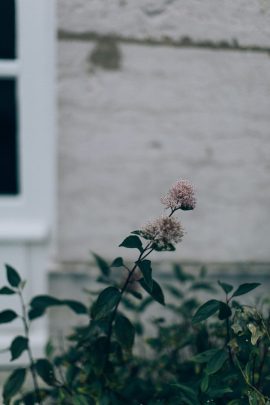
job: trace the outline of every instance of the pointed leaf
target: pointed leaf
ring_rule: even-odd
[[[130,350],[132,347],[134,342],[135,334],[135,329],[134,327],[127,317],[124,316],[119,314],[116,319],[115,324],[115,333],[117,338],[119,342],[125,349]]]
[[[1,312],[0,313],[0,324],[4,323],[8,323],[11,322],[15,319],[16,319],[18,315],[12,310],[5,310]]]
[[[208,388],[209,384],[209,376],[208,374],[204,374],[204,375],[201,381],[200,386],[202,392],[206,392]]]
[[[5,265],[7,274],[7,279],[9,283],[11,286],[16,288],[19,287],[21,280],[21,278],[18,273],[14,268],[7,264]]]
[[[41,308],[37,307],[38,308],[30,308],[30,311],[29,309],[28,314],[29,320],[33,320],[43,315],[44,315],[45,311],[45,308]]]
[[[208,362],[205,370],[208,375],[214,374],[215,373],[222,368],[223,365],[228,358],[228,354],[227,351],[223,350],[219,350],[214,355]]]
[[[68,306],[71,310],[77,314],[87,314],[88,312],[88,310],[86,306],[80,302],[73,300],[61,300],[62,305],[64,305]]]
[[[115,287],[109,287],[107,288],[101,292],[97,299],[92,308],[91,314],[94,319],[99,319],[103,318],[109,314],[118,302],[121,296],[120,291]]]
[[[219,281],[218,282],[218,283],[223,290],[226,294],[230,293],[233,289],[233,286],[229,284]]]
[[[142,253],[143,248],[142,247],[142,243],[140,239],[137,235],[131,235],[124,239],[124,240],[119,246],[119,247],[132,248],[136,248],[140,250]]]
[[[230,308],[226,303],[220,302],[220,305],[219,312],[218,316],[220,320],[224,320],[228,318],[232,315],[232,312]]]
[[[61,305],[61,301],[58,299],[54,297],[52,297],[48,295],[38,295],[31,300],[30,305],[33,308],[45,309],[51,306],[59,306]]]
[[[184,384],[180,384],[179,383],[175,384],[172,384],[172,386],[176,388],[184,397],[184,401],[183,404],[194,405],[200,404],[200,402],[198,400],[198,396],[196,392],[189,386]]]
[[[56,380],[53,367],[51,363],[46,359],[38,359],[35,364],[35,368],[39,376],[41,377],[44,382],[51,386],[54,386],[56,382]]]
[[[194,280],[194,276],[190,274],[184,272],[182,268],[182,266],[175,264],[174,267],[174,272],[176,277],[179,281],[184,282]]]
[[[196,363],[206,363],[217,353],[218,349],[210,349],[203,352],[199,353],[191,358],[191,362],[192,361]]]
[[[241,285],[237,288],[237,290],[233,293],[232,297],[240,296],[245,294],[251,291],[261,285],[261,283],[245,283]]]
[[[11,361],[12,361],[20,357],[23,352],[28,349],[28,339],[22,336],[17,336],[12,342],[10,347],[11,355]]]
[[[111,267],[122,267],[124,264],[122,257],[118,257],[112,262]]]
[[[207,319],[211,316],[217,312],[220,306],[220,301],[214,300],[210,300],[206,302],[206,303],[199,307],[197,311],[193,317],[192,322],[193,324],[198,323]]]
[[[144,290],[148,292],[154,300],[158,302],[162,305],[165,305],[165,301],[163,292],[159,284],[154,280],[153,281],[153,286],[151,291],[149,287],[147,284],[146,284],[144,279],[140,279],[139,281],[140,285],[144,288]]]
[[[0,290],[0,294],[3,295],[12,295],[17,293],[12,289],[6,286],[2,287]]]
[[[149,260],[138,261],[138,266],[142,273],[146,284],[149,288],[149,290],[152,290],[153,286],[152,271],[151,265],[151,261]]]
[[[15,370],[14,370],[10,376],[8,378],[4,385],[3,394],[3,396],[5,403],[9,403],[10,399],[17,394],[23,385],[26,377],[26,369],[24,368],[19,368]]]
[[[99,268],[104,276],[108,277],[110,273],[110,268],[106,261],[101,257],[98,255],[93,253],[93,255]]]

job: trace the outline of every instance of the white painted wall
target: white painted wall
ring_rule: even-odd
[[[187,233],[181,246],[170,258],[182,260],[223,261],[270,261],[268,229],[270,224],[269,154],[270,150],[270,59],[267,52],[241,52],[236,50],[184,48],[118,43],[123,57],[121,70],[111,71],[94,68],[88,60],[96,42],[82,41],[78,40],[60,40],[59,45],[59,197],[58,205],[59,227],[59,259],[63,261],[88,261],[90,249],[111,258],[123,252],[116,247],[130,230],[136,229],[147,220],[161,213],[160,197],[179,176],[190,179],[197,187],[198,203],[196,211],[181,214]],[[174,39],[187,35],[195,40],[230,41],[235,37],[241,45],[269,46],[270,15],[269,2],[251,1],[205,1],[106,1],[58,0],[59,29],[83,34],[85,32],[112,33],[135,38],[162,37],[167,34]]]
[[[158,38],[167,37],[175,39],[188,36],[196,40],[212,40],[216,41],[223,40],[231,41],[235,38],[241,44],[265,45],[269,47],[270,26],[269,22],[270,14],[270,0],[264,0],[183,0],[62,0],[58,0],[59,27],[65,30],[79,32],[89,31],[104,34],[112,33],[135,38],[144,38],[151,37]]]

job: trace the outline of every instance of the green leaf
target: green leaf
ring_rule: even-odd
[[[205,371],[208,375],[214,374],[215,373],[222,368],[223,364],[224,364],[228,357],[228,353],[225,350],[221,349],[223,350],[218,350],[214,355],[209,361],[207,364]]]
[[[30,311],[29,309],[28,314],[29,320],[33,320],[41,316],[45,313],[45,308],[40,308],[36,307],[38,308],[30,308]]]
[[[124,264],[122,257],[118,257],[112,262],[111,267],[122,267]]]
[[[192,361],[196,363],[206,363],[217,353],[218,349],[210,349],[196,355],[191,358],[191,362]]]
[[[44,382],[51,386],[54,386],[56,382],[56,379],[54,374],[54,370],[52,364],[46,359],[38,359],[35,364],[35,368],[37,372],[37,374],[41,377]]]
[[[220,302],[220,305],[219,312],[218,316],[220,320],[224,320],[228,318],[232,315],[232,312],[230,308],[226,303]]]
[[[97,299],[92,308],[91,314],[94,319],[100,319],[106,317],[112,310],[118,302],[121,296],[120,291],[115,287],[109,287],[107,288],[101,292]]]
[[[8,323],[11,322],[15,319],[16,319],[18,315],[12,310],[5,310],[1,312],[0,313],[0,324],[4,323]]]
[[[150,290],[148,285],[146,284],[144,279],[140,279],[139,282],[140,284],[144,289],[154,300],[158,302],[162,305],[165,305],[165,301],[163,292],[159,284],[154,280],[153,281],[153,285],[152,290]]]
[[[102,372],[106,364],[107,359],[108,341],[107,337],[103,336],[101,337],[100,337],[91,344],[89,348],[89,359],[93,368],[94,368],[95,372],[97,375],[101,375]]]
[[[151,290],[152,292],[153,284],[152,274],[151,261],[149,260],[138,261],[138,266],[142,273],[146,284],[149,288],[149,290]]]
[[[7,274],[7,279],[9,283],[11,286],[16,288],[19,287],[21,280],[21,279],[18,273],[14,268],[7,264],[5,265]]]
[[[17,336],[12,342],[10,347],[11,357],[11,361],[12,361],[20,357],[23,352],[28,349],[28,339],[22,336]]]
[[[229,284],[219,281],[218,282],[218,283],[223,290],[226,294],[230,293],[233,289],[233,286]]]
[[[40,316],[44,313],[47,308],[54,306],[68,306],[71,310],[77,314],[85,314],[89,313],[85,305],[77,301],[73,300],[65,299],[61,300],[47,295],[40,295],[35,297],[34,297],[30,303],[31,308],[29,312],[29,318],[32,320]]]
[[[191,291],[194,290],[203,290],[212,292],[216,292],[216,290],[210,283],[206,282],[195,282],[191,285],[190,289]]]
[[[204,375],[201,381],[200,386],[202,392],[206,392],[208,388],[209,384],[209,376],[208,374],[204,374]]]
[[[190,274],[184,272],[182,268],[182,266],[175,264],[173,269],[176,277],[179,281],[183,282],[190,281],[194,280],[194,276]]]
[[[183,403],[190,405],[195,405],[199,404],[197,393],[191,388],[187,385],[176,383],[178,384],[172,384],[172,386],[176,388],[184,397],[185,398],[185,402]]]
[[[142,247],[142,243],[139,237],[135,235],[131,235],[124,239],[124,240],[119,246],[119,247],[132,248],[136,248],[140,250],[138,251],[142,252],[143,248]]]
[[[6,286],[2,287],[0,290],[0,294],[3,295],[9,295],[16,294],[16,292],[10,288]]]
[[[251,291],[261,285],[261,283],[245,283],[241,285],[237,288],[237,290],[233,293],[232,297],[240,296],[245,294]]]
[[[135,290],[131,290],[133,289],[127,291],[127,292],[136,298],[140,300],[143,298],[142,294],[139,292]]]
[[[45,309],[51,306],[61,306],[61,302],[59,299],[46,295],[38,295],[31,300],[30,305],[33,308]]]
[[[80,302],[79,302],[75,300],[62,300],[61,303],[63,305],[68,306],[71,310],[77,314],[87,314],[88,312],[88,310],[86,306]]]
[[[17,394],[23,385],[26,377],[26,369],[24,368],[19,368],[15,370],[14,370],[10,376],[8,378],[4,385],[3,392],[3,394],[4,402],[8,404],[11,398]]]
[[[166,284],[165,287],[174,297],[179,298],[183,298],[184,295],[183,292],[176,287],[170,284]]]
[[[98,255],[93,253],[93,255],[99,268],[104,276],[108,277],[110,274],[110,268],[106,261]]]
[[[217,312],[220,307],[220,301],[214,300],[210,300],[206,302],[206,303],[199,307],[192,319],[192,323],[194,324],[198,323],[207,319],[211,316]]]
[[[223,387],[221,388],[212,388],[206,393],[210,396],[214,398],[223,398],[225,394],[228,394],[233,392],[233,390],[229,387]]]
[[[127,317],[124,316],[119,314],[116,318],[115,325],[115,333],[118,340],[122,347],[123,347],[129,351],[132,347],[134,342],[135,336],[135,329],[134,327]]]
[[[75,395],[77,396],[72,399],[73,403],[73,405],[91,405],[95,403],[94,400],[90,400],[88,396],[79,395]]]

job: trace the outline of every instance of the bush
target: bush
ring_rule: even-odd
[[[0,323],[11,322],[20,315],[23,323],[23,334],[14,338],[10,346],[11,361],[19,358],[24,352],[28,352],[29,366],[15,369],[5,383],[3,391],[4,405],[14,404],[113,405],[178,405],[214,404],[239,405],[269,405],[270,387],[269,381],[270,363],[268,354],[269,342],[269,318],[256,308],[239,303],[238,297],[248,293],[257,287],[259,283],[245,283],[236,288],[226,283],[218,282],[218,286],[225,296],[223,300],[213,298],[201,305],[197,300],[198,290],[214,294],[216,288],[208,281],[205,269],[197,276],[184,272],[181,266],[176,264],[173,269],[174,279],[161,286],[153,277],[152,264],[148,257],[152,251],[172,251],[183,236],[182,224],[172,216],[179,210],[192,210],[195,206],[194,190],[188,181],[179,180],[162,200],[170,213],[147,224],[139,230],[132,232],[119,246],[138,251],[138,257],[131,267],[119,256],[110,265],[98,255],[94,256],[101,273],[100,281],[107,286],[99,293],[90,308],[79,302],[70,299],[62,300],[47,295],[35,296],[27,306],[24,301],[23,292],[25,283],[15,269],[6,264],[8,286],[0,288],[0,294],[17,295],[20,299],[22,311],[21,315],[9,309],[0,312]],[[67,350],[58,352],[51,343],[47,345],[46,357],[34,360],[29,337],[31,323],[44,314],[49,307],[67,306],[78,315],[86,315],[88,322],[83,326],[77,327],[67,339]],[[152,337],[146,337],[145,324],[141,316],[152,304],[164,306],[163,316],[154,318],[151,323],[155,330]],[[32,376],[33,390],[27,391],[24,387],[28,372]],[[114,279],[115,268],[124,276]],[[164,289],[169,303],[165,304]]]

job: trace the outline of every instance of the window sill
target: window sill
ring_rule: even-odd
[[[0,243],[7,242],[41,242],[46,240],[50,235],[50,230],[48,224],[44,222],[40,221],[21,221],[15,222],[8,221],[0,223]]]

